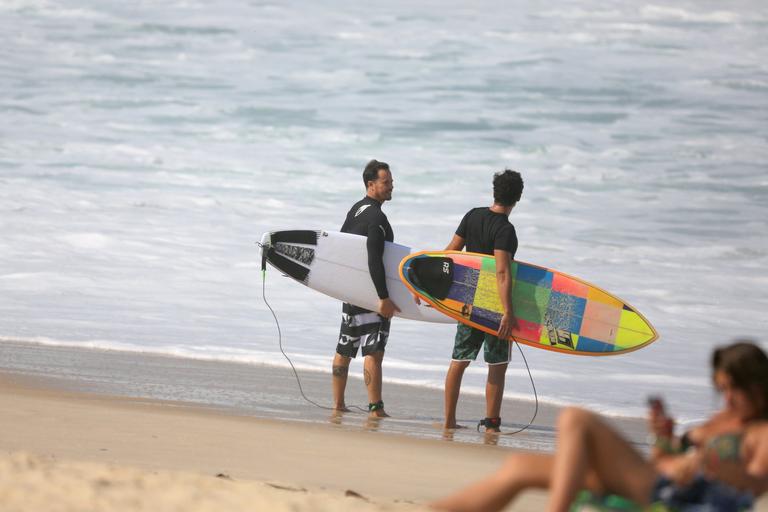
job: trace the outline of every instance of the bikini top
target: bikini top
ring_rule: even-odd
[[[706,456],[712,458],[719,462],[738,462],[741,458],[741,449],[742,433],[728,433],[716,436],[707,442],[705,449]]]

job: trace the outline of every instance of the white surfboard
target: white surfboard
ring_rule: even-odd
[[[262,257],[274,268],[304,285],[336,299],[376,312],[379,300],[368,269],[366,237],[334,231],[314,230],[287,230],[264,233],[261,242]],[[402,259],[413,251],[408,247],[386,241],[383,258],[388,292],[391,300],[402,310],[396,316],[417,320],[442,323],[456,323],[453,319],[423,304],[418,306],[414,301],[412,294],[399,278],[399,265]]]

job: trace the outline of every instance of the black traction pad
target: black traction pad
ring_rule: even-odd
[[[309,269],[291,260],[276,252],[273,247],[269,247],[267,254],[267,260],[274,266],[289,276],[305,284],[309,273]]]
[[[436,299],[441,300],[446,298],[453,282],[454,264],[452,259],[443,257],[418,257],[411,262],[408,271],[408,277],[414,284]]]
[[[289,230],[287,231],[279,231],[270,233],[270,243],[275,244],[280,242],[290,244],[294,244],[317,245],[317,241],[319,236],[319,231],[303,230]]]

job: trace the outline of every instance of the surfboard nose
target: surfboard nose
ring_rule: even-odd
[[[409,260],[407,270],[405,274],[408,280],[416,287],[424,291],[436,299],[443,300],[447,297],[450,289],[453,284],[453,259],[442,257],[417,257]]]

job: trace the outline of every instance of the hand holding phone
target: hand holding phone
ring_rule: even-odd
[[[647,401],[650,409],[649,425],[652,432],[658,437],[671,437],[674,429],[674,420],[668,416],[665,409],[664,403],[661,397],[653,395],[655,396],[649,396]]]
[[[665,410],[662,398],[656,395],[652,395],[648,397],[647,402],[652,412],[659,414],[665,415]]]

